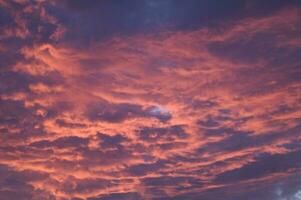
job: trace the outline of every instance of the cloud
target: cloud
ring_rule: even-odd
[[[155,172],[165,167],[165,162],[163,161],[158,161],[154,163],[144,164],[146,163],[134,165],[130,167],[127,169],[128,173],[134,176],[142,176],[150,173]]]
[[[143,198],[137,193],[133,192],[129,192],[127,193],[114,193],[107,195],[105,195],[101,197],[93,197],[87,199],[89,200],[124,200],[122,199],[127,200],[138,200]]]
[[[100,133],[99,134],[98,132],[97,137],[100,141],[100,146],[103,148],[108,148],[121,147],[120,144],[121,146],[123,141],[124,142],[128,141],[128,138],[124,137],[126,136],[120,135],[116,135],[112,136]]]
[[[30,184],[27,182],[34,182],[41,181],[48,178],[48,174],[42,172],[30,171],[16,171],[4,165],[1,165],[0,168],[1,179],[0,180],[1,189],[0,193],[1,195],[0,199],[13,199],[11,200],[23,198],[24,199],[32,199],[43,198],[49,200],[54,199],[56,198],[52,195],[44,191],[40,191],[36,189]]]
[[[123,103],[121,104],[110,104],[106,102],[102,102],[104,103],[99,103],[88,105],[87,113],[86,114],[89,119],[93,121],[97,121],[97,120],[110,122],[115,123],[116,123],[129,119],[133,118],[146,117],[152,117],[156,118],[161,121],[166,121],[170,119],[171,117],[169,113],[154,110],[154,108],[145,108],[145,109],[141,106],[139,105]]]
[[[0,1],[0,68],[0,133],[0,199],[30,199],[89,200],[138,199],[157,200],[180,199],[232,199],[277,199],[297,200],[300,193],[299,171],[301,102],[300,97],[300,4],[296,1],[241,1],[231,0],[223,2],[190,0],[186,2],[178,1],[136,0],[125,3],[110,1]]]
[[[251,179],[255,179],[259,177],[265,176],[269,176],[270,174],[277,173],[292,171],[300,169],[299,168],[300,162],[298,158],[299,151],[295,151],[287,154],[264,155],[257,161],[255,161],[242,167],[238,169],[235,169],[231,171],[228,171],[217,176],[217,181],[226,182],[230,181],[231,182],[244,180]]]
[[[141,140],[143,140],[147,142],[151,142],[163,140],[169,141],[173,141],[177,139],[184,139],[189,136],[188,135],[183,128],[184,127],[180,125],[177,125],[173,126],[165,128],[147,127],[142,128],[138,133]]]
[[[53,141],[49,141],[47,140],[35,142],[31,144],[31,146],[39,148],[54,148],[52,147],[60,148],[64,148],[73,147],[77,148],[82,146],[86,146],[88,144],[89,140],[89,139],[77,137],[75,136],[71,136],[69,137],[62,137],[57,139]]]

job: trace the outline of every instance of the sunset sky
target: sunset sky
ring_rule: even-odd
[[[0,0],[0,200],[301,200],[301,0],[296,0]]]

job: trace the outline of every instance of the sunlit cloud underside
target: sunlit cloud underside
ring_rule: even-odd
[[[222,1],[200,0],[98,0],[60,0],[48,1],[0,0],[0,200],[227,200],[301,200],[301,192],[301,8],[300,2],[292,0],[228,0]]]

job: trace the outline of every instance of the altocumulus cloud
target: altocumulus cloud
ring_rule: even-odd
[[[203,200],[301,200],[300,168],[301,112],[301,17],[300,2],[296,0],[256,0],[252,1],[242,0],[209,1],[189,0],[185,1],[171,0],[129,0],[125,1],[107,0],[101,1],[85,0],[42,1],[0,0],[0,200],[7,200],[116,200]]]

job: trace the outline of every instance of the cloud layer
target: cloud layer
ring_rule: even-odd
[[[300,168],[301,134],[301,11],[299,1],[218,1],[136,0],[125,2],[111,0],[101,1],[46,1],[0,0],[0,133],[0,200],[28,199],[63,200],[127,200],[228,199],[301,200]]]

